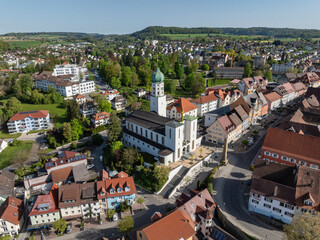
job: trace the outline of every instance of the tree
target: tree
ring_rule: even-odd
[[[39,93],[37,89],[34,89],[31,93],[31,99],[34,104],[41,104],[43,101],[43,95],[40,93]]]
[[[115,151],[120,150],[124,148],[122,141],[114,141],[116,142],[112,142],[111,147],[111,152],[113,155]]]
[[[212,193],[213,189],[213,187],[212,183],[208,183],[207,190],[208,188],[209,193]]]
[[[133,88],[137,86],[140,82],[138,76],[136,72],[132,72],[131,77],[131,87]]]
[[[251,64],[248,62],[247,62],[244,68],[244,77],[250,77],[252,73],[252,71]]]
[[[178,61],[175,63],[175,67],[174,69],[176,76],[177,79],[182,79],[184,74],[184,69],[182,65],[180,65]]]
[[[109,143],[111,143],[115,141],[119,140],[122,133],[122,129],[120,120],[118,118],[114,112],[111,112],[110,117],[110,122],[108,136],[109,137],[108,139]]]
[[[53,228],[59,232],[59,233],[63,233],[66,229],[67,228],[67,224],[66,220],[65,220],[61,218],[62,219],[60,219],[53,223]]]
[[[113,217],[116,212],[114,209],[108,209],[106,213],[107,218],[111,221]]]
[[[137,161],[137,150],[135,148],[131,147],[127,148],[126,147],[123,151],[122,158],[122,167],[125,172],[129,174],[130,174],[133,169],[133,164],[134,166],[135,161]]]
[[[254,70],[253,76],[263,76],[263,72],[260,70],[256,70],[255,72]]]
[[[16,112],[20,111],[21,107],[21,102],[17,99],[18,98],[12,97],[7,101],[5,109],[7,113],[7,111],[12,111],[14,113],[18,113]]]
[[[112,88],[119,89],[121,86],[121,82],[119,78],[113,77],[111,79],[110,85],[111,83]]]
[[[297,74],[298,73],[298,69],[296,68],[289,68],[287,71],[287,73],[292,73]]]
[[[110,113],[111,111],[111,107],[112,107],[110,102],[106,99],[104,99],[98,103],[98,107],[99,111]]]
[[[176,80],[166,79],[164,81],[164,90],[167,92],[172,94],[175,93],[176,89]]]
[[[74,118],[71,122],[72,136],[72,140],[78,140],[83,133],[83,126],[82,126],[80,121],[78,119]]]
[[[102,146],[101,145],[103,142],[103,137],[99,134],[94,134],[92,137],[92,141],[94,145],[98,146]]]
[[[201,67],[202,70],[204,71],[208,71],[209,69],[209,65],[207,64],[203,64]]]
[[[33,80],[31,76],[27,74],[23,74],[19,77],[18,84],[19,82],[19,86],[22,92],[26,91],[27,90],[31,91],[31,90],[33,87]]]
[[[272,81],[273,77],[272,78],[272,74],[270,70],[268,70],[264,72],[264,77],[268,79],[268,81]]]
[[[109,62],[105,68],[105,76],[107,80],[107,81],[111,83],[112,78],[116,78],[116,79],[120,78],[121,74],[121,67],[119,63],[115,62],[113,63]],[[120,85],[121,83],[119,79]]]
[[[74,120],[72,119],[76,119],[80,120],[81,119],[80,108],[77,102],[75,101],[68,101],[67,104],[67,119],[70,121]]]
[[[137,203],[139,203],[141,207],[142,205],[145,201],[144,198],[140,197],[138,198]],[[142,208],[142,207],[141,208]]]
[[[29,155],[29,151],[25,149],[23,150],[21,150],[15,153],[13,157],[11,162],[14,164],[18,164],[19,165],[28,160]]]
[[[320,239],[320,215],[318,214],[312,215],[309,213],[304,213],[297,217],[295,215],[294,217],[291,223],[292,224],[286,225],[284,227],[284,231],[288,239],[289,240],[295,240],[299,239],[304,240],[309,240]]]
[[[121,219],[118,223],[119,232],[124,233],[126,233],[132,229],[133,229],[134,225],[134,221],[132,217],[133,216],[126,216],[125,218]]]
[[[2,235],[0,238],[0,240],[10,240],[11,239],[10,235]]]
[[[127,86],[131,84],[132,77],[131,79],[132,72],[130,67],[129,66],[125,66],[122,68],[122,72],[121,79],[122,85]]]
[[[65,142],[69,143],[70,142],[72,141],[72,129],[70,123],[64,123],[61,129],[62,130],[62,134],[65,140]]]

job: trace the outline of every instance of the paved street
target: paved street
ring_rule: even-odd
[[[239,227],[247,233],[260,239],[270,239],[274,240],[283,238],[283,233],[280,231],[272,228],[265,224],[258,221],[252,217],[247,209],[247,206],[244,195],[246,186],[245,181],[251,179],[252,172],[249,169],[250,165],[254,159],[259,153],[264,139],[264,135],[256,142],[255,146],[251,148],[251,150],[246,153],[237,153],[229,152],[228,154],[229,164],[218,171],[215,177],[214,184],[214,199],[231,222]]]

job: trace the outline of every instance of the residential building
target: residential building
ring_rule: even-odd
[[[218,105],[219,99],[215,94],[211,94],[201,97],[200,97],[191,101],[193,104],[197,106],[197,115],[201,117],[206,113],[214,110],[218,108]]]
[[[11,172],[6,169],[2,169],[4,170],[0,170],[0,205],[5,201],[8,196],[14,196],[15,194],[14,189],[15,191],[15,181],[17,177],[14,173]]]
[[[80,105],[84,104],[86,102],[86,98],[82,95],[81,94],[77,94],[72,98]]]
[[[99,126],[108,124],[110,116],[110,114],[106,112],[99,112],[101,113],[97,113],[93,115],[92,114],[91,121],[92,123],[95,128]]]
[[[34,111],[24,112],[19,112],[13,115],[8,121],[7,125],[9,133],[16,133],[27,132],[33,130],[37,130],[48,129],[50,126],[50,122],[49,111],[47,110],[38,110]]]
[[[164,239],[177,240],[185,239],[186,240],[192,240],[196,233],[195,229],[195,225],[186,210],[182,209],[178,209],[154,222],[147,226],[137,231],[137,240],[160,240]]]
[[[224,79],[230,79],[241,78],[243,77],[244,69],[243,67],[214,67],[214,70],[216,74],[217,78]]]
[[[269,110],[271,111],[275,110],[281,106],[281,96],[276,92],[272,92],[270,93],[264,94],[264,96],[267,101],[269,106]]]
[[[180,98],[173,103],[167,107],[167,117],[179,121],[183,121],[185,115],[186,116],[187,115],[195,117],[197,116],[197,106],[192,103],[188,100],[184,98]]]
[[[120,93],[115,89],[110,89],[106,90],[103,94],[107,99],[110,103],[115,97],[120,96]]]
[[[285,73],[289,70],[288,69],[294,68],[294,64],[292,62],[288,62],[284,64],[272,64],[272,71],[277,72]]]
[[[254,56],[253,59],[254,60],[253,65],[255,67],[264,66],[266,63],[266,56],[262,55],[256,55],[258,56]]]
[[[296,98],[298,98],[302,97],[307,90],[307,88],[302,82],[298,82],[296,83],[292,83],[292,85],[294,89]]]
[[[217,98],[218,96],[218,106],[219,108],[230,104],[234,102],[240,97],[242,96],[241,92],[239,90],[235,89],[236,90],[230,89],[222,89],[208,88],[206,91],[206,95],[209,95],[214,94]]]
[[[54,76],[53,77],[52,72],[47,72],[45,71],[35,76],[35,88],[40,89],[44,91],[48,91],[50,88],[54,89],[63,96],[66,97],[71,97],[78,94],[83,94],[93,92],[95,91],[95,85],[94,81],[88,80],[90,81],[83,80],[71,75]]]
[[[281,97],[281,104],[284,105],[285,105],[291,102],[295,99],[296,94],[294,88],[293,88],[291,83],[285,83],[281,85],[280,85],[275,88],[274,87],[274,91],[278,93]]]
[[[80,190],[80,195],[81,211],[84,218],[98,218],[100,215],[100,205],[98,201],[97,196],[96,182],[86,182],[88,183],[79,184]]]
[[[265,89],[268,84],[268,80],[265,79],[261,76],[256,76],[251,78],[243,78],[237,85],[238,88],[243,95],[247,95],[252,93],[260,89]]]
[[[120,203],[124,203],[125,202],[129,205],[133,204],[136,198],[136,188],[134,182],[133,177],[121,171],[111,178],[109,174],[103,170],[101,176],[101,180],[97,182],[97,196],[100,205],[101,213],[104,213],[106,209],[114,209],[118,207]]]
[[[0,234],[3,235],[7,235],[14,236],[18,234],[19,234],[24,222],[24,207],[23,200],[10,196],[8,196],[4,203],[0,206],[0,223],[1,221]]]
[[[87,71],[85,67],[85,69],[83,69],[75,64],[65,64],[63,65],[56,65],[53,70],[53,75],[56,76],[68,75],[70,74],[76,77],[80,77],[80,73],[82,74],[86,72]]]
[[[253,173],[248,207],[249,211],[253,211],[271,218],[275,218],[287,224],[291,223],[294,216],[298,216],[303,213],[308,212],[313,214],[317,211],[319,211],[320,199],[318,188],[320,180],[319,170],[311,169],[304,166],[289,166],[272,162],[268,162],[258,159],[256,162]]]
[[[123,110],[125,109],[126,105],[127,102],[125,98],[121,96],[117,96],[115,97],[111,100],[111,102],[112,108],[118,111]]]
[[[218,117],[216,121],[210,126],[208,127],[206,131],[207,133],[206,137],[206,141],[212,142],[214,143],[223,144],[225,139],[228,138],[229,143],[234,141],[239,137],[236,130],[237,126],[234,125],[226,114],[225,116]]]
[[[135,92],[134,92],[138,98],[142,98],[141,97],[146,95],[147,94],[146,90],[142,88],[137,88],[139,89],[135,90]]]
[[[36,196],[35,200],[32,206],[32,208],[29,214],[30,221],[33,226],[47,225],[56,221],[60,218],[60,214],[59,209],[57,205],[58,192],[58,188],[54,183],[49,194]]]
[[[307,87],[311,87],[316,88],[320,87],[320,77],[318,72],[306,72],[308,73],[303,73],[302,76],[299,77],[294,80],[294,82],[301,82]]]
[[[86,117],[96,114],[98,111],[97,104],[93,101],[90,101],[86,102],[81,105],[80,106],[80,112],[82,116],[86,118]]]
[[[320,143],[320,138],[316,137],[283,130],[275,128],[269,128],[266,135],[262,148],[261,154],[261,158],[266,161],[275,162],[291,166],[300,165],[307,166],[314,169],[319,169],[320,165],[320,148],[318,147]]]
[[[58,190],[58,206],[60,210],[61,218],[66,219],[72,219],[79,218],[83,216],[82,211],[80,199],[80,184],[73,183],[75,184],[68,184],[60,186]]]

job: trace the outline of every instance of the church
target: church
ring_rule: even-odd
[[[152,75],[152,93],[150,97],[150,112],[136,110],[126,117],[125,126],[123,132],[123,142],[126,147],[132,146],[138,149],[139,152],[146,152],[154,156],[162,164],[166,165],[179,160],[184,156],[194,151],[201,143],[202,136],[198,136],[197,132],[198,126],[196,117],[187,115],[183,117],[182,121],[177,121],[173,119],[166,117],[166,96],[164,93],[164,75],[158,68]]]

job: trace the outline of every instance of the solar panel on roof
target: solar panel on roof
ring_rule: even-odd
[[[45,208],[50,206],[50,203],[41,203],[43,204],[38,204],[38,208]]]
[[[225,240],[226,238],[226,237],[223,233],[218,230],[215,230],[214,234],[213,235],[214,238],[218,240]]]

